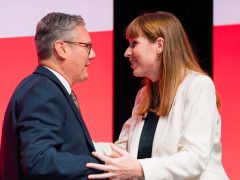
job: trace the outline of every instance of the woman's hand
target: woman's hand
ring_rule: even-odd
[[[87,167],[105,171],[105,173],[99,174],[93,174],[88,176],[89,179],[104,179],[108,178],[113,179],[127,179],[135,177],[143,177],[143,171],[140,162],[136,159],[131,156],[128,152],[123,150],[119,148],[116,145],[112,144],[111,145],[112,150],[117,152],[120,156],[116,158],[109,157],[104,155],[100,153],[95,152],[91,153],[96,157],[106,163],[105,164],[89,163],[86,164]]]

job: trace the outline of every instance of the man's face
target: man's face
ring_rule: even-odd
[[[68,55],[68,58],[65,65],[65,69],[67,72],[68,76],[72,82],[72,84],[86,80],[88,78],[88,74],[87,69],[89,65],[91,60],[96,57],[94,50],[89,47],[88,44],[91,44],[91,39],[89,35],[89,34],[84,26],[77,26],[74,31],[74,39],[70,42],[75,42],[73,43],[67,43],[70,48]]]

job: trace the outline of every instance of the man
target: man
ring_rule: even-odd
[[[86,162],[98,162],[98,160],[91,156],[91,152],[95,150],[92,141],[76,103],[71,97],[73,93],[71,89],[74,84],[86,80],[88,76],[87,68],[91,60],[96,56],[92,46],[89,34],[85,28],[84,20],[79,16],[60,13],[50,13],[39,22],[36,30],[35,41],[39,64],[34,73],[23,80],[18,86],[13,94],[6,110],[4,122],[0,157],[1,161],[1,180],[46,179],[46,180],[55,179],[59,180],[64,179],[87,179],[88,174],[98,173],[99,172],[86,167]]]

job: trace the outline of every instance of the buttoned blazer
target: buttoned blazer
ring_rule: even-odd
[[[90,136],[80,112],[76,107],[73,101],[68,93],[61,83],[51,71],[44,67],[39,66],[33,74],[23,80],[18,86],[12,96],[7,108],[3,127],[1,147],[1,180],[49,179],[65,180],[70,179],[87,179],[87,174],[94,174],[100,172],[85,167],[87,162],[92,162],[101,163],[91,156],[91,152],[95,150]]]

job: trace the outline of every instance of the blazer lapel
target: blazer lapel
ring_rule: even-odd
[[[92,148],[94,150],[95,150],[94,146],[92,142],[92,140],[85,124],[82,117],[80,110],[78,110],[78,109],[74,103],[72,99],[65,88],[55,75],[50,71],[42,66],[38,66],[34,73],[35,74],[40,74],[47,77],[53,81],[61,90],[66,98],[71,107],[77,118],[84,132],[85,136],[87,140],[87,141]]]
[[[155,133],[155,137],[153,142],[152,153],[154,154],[158,154],[157,151],[160,150],[161,152],[161,149],[159,145],[160,143],[161,145],[162,138],[165,134],[168,122],[167,118],[163,117],[160,117],[158,121],[158,123]]]

